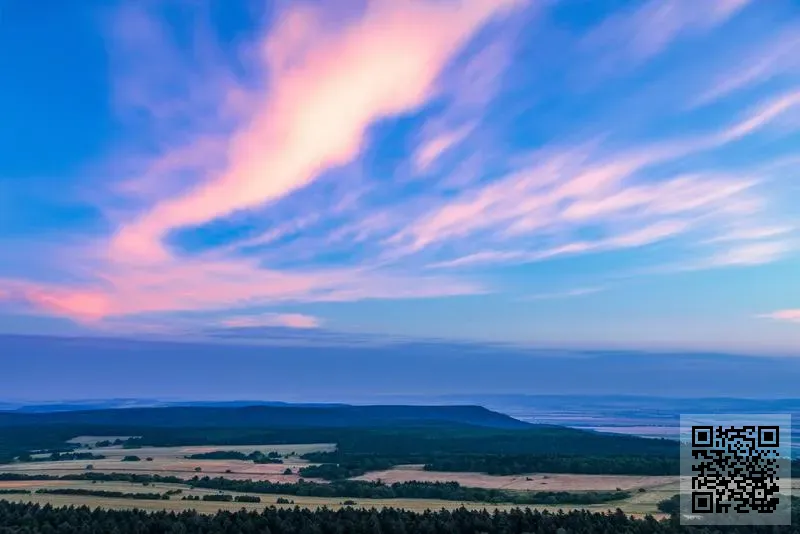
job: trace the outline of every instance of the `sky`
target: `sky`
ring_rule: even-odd
[[[573,347],[706,350],[800,355],[800,6],[793,0],[597,0],[315,0],[11,1],[0,8],[0,333],[201,337],[211,332],[296,332],[297,337],[342,334]]]

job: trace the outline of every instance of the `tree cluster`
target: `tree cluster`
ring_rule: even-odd
[[[412,464],[424,464],[424,469],[430,471],[463,472],[479,472],[495,475],[509,475],[531,473],[561,473],[652,476],[680,475],[680,461],[678,456],[650,456],[634,455],[604,456],[541,454],[471,454],[442,452],[435,454],[411,454],[400,456],[386,456],[379,454],[349,453],[337,451],[308,453],[302,456],[305,460],[321,464],[301,468],[300,473],[303,477],[336,480],[360,476],[368,472],[389,469],[397,465]]]
[[[230,460],[251,461],[263,464],[269,463],[282,464],[283,462],[279,453],[272,451],[266,454],[260,451],[254,451],[248,454],[238,451],[231,451],[221,450],[195,454],[184,456],[188,459],[201,460]]]
[[[51,462],[62,461],[85,460],[94,460],[105,459],[107,456],[92,453],[72,452],[52,452],[49,456],[45,456],[36,458],[32,457],[30,453],[26,453],[18,456],[17,461],[29,463],[30,462]]]
[[[93,490],[74,488],[54,488],[50,489],[40,489],[35,492],[41,494],[89,496],[107,498],[135,499],[142,500],[170,500],[170,495],[166,493],[131,493],[115,491]]]

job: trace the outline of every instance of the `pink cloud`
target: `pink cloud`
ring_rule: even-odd
[[[788,309],[776,311],[759,317],[767,318],[779,321],[794,322],[800,323],[800,309]]]
[[[474,127],[473,123],[465,126],[444,132],[433,138],[428,140],[420,147],[415,155],[415,161],[418,172],[423,172],[429,168],[439,157],[459,143],[471,132]]]
[[[158,204],[137,220],[121,229],[111,246],[112,257],[126,256],[161,261],[167,255],[159,241],[168,229],[202,223],[239,210],[254,208],[309,184],[322,170],[349,162],[361,149],[367,127],[375,120],[418,107],[434,95],[437,76],[446,63],[477,29],[492,17],[520,3],[510,0],[434,3],[409,0],[393,2],[371,2],[364,13],[337,31],[323,25],[324,15],[306,6],[290,9],[265,41],[263,48],[271,86],[249,123],[232,137],[226,170],[192,192]]]
[[[310,329],[317,328],[321,325],[321,321],[316,317],[308,315],[296,313],[270,313],[265,314],[246,316],[239,316],[227,318],[221,321],[222,326],[235,328],[248,327],[267,327],[272,326],[303,329]]]
[[[0,279],[0,300],[5,300],[21,302],[52,315],[68,317],[84,322],[92,322],[100,319],[108,313],[111,304],[104,293],[90,289],[79,289],[55,285],[41,284],[5,279]]]
[[[704,92],[692,102],[692,106],[698,106],[712,103],[746,87],[754,86],[768,81],[776,77],[795,72],[800,66],[800,30],[796,25],[779,33],[763,46],[754,46],[749,42],[744,58],[736,55],[734,63],[723,73],[714,79],[711,88]]]
[[[244,95],[211,53],[210,59],[199,56],[196,50],[180,52],[171,44],[167,31],[142,8],[125,8],[115,20],[121,27],[114,34],[114,49],[128,59],[118,62],[118,103],[145,110],[159,127],[166,127],[168,143],[155,158],[143,165],[144,171],[116,186],[115,191],[153,204],[131,219],[124,211],[116,214],[120,226],[107,243],[95,243],[87,266],[99,280],[98,284],[53,286],[29,284],[22,293],[25,301],[49,313],[93,318],[184,310],[207,310],[266,302],[371,298],[409,298],[482,292],[482,286],[454,279],[383,274],[360,269],[289,272],[271,270],[249,260],[230,256],[231,248],[190,258],[173,254],[161,241],[170,230],[204,223],[277,200],[310,183],[323,171],[352,161],[361,150],[368,127],[376,120],[417,108],[438,94],[437,81],[442,69],[486,22],[526,2],[517,0],[458,0],[443,2],[400,0],[395,2],[369,1],[362,12],[349,14],[332,23],[326,8],[302,4],[290,6],[279,15],[271,30],[258,44],[260,65],[269,77],[265,91]],[[263,245],[304,227],[309,221],[299,221],[240,244]],[[169,129],[173,118],[184,118],[200,132],[187,143],[187,131]],[[175,183],[174,175],[193,171],[192,181]],[[179,95],[165,95],[161,89],[176,85]],[[238,119],[238,126],[228,135],[231,117]],[[206,50],[214,48],[208,40],[200,39]],[[221,108],[214,118],[212,102]],[[130,52],[144,50],[142,58]]]
[[[279,302],[338,301],[371,299],[408,299],[477,294],[487,291],[482,285],[449,277],[430,277],[415,275],[383,274],[365,269],[320,270],[295,273],[263,269],[253,263],[204,259],[163,262],[154,270],[140,269],[135,266],[109,266],[101,272],[102,284],[76,285],[50,285],[0,279],[0,291],[10,295],[10,299],[23,301],[43,312],[84,320],[96,321],[107,317],[178,311],[209,311],[232,307],[253,306]]]

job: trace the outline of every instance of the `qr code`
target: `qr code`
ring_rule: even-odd
[[[696,461],[691,469],[696,474],[692,478],[692,513],[728,513],[732,509],[738,513],[774,513],[779,503],[779,466],[780,426],[703,426],[692,426],[692,456]]]
[[[789,467],[790,449],[787,455],[786,443],[790,438],[791,427],[771,422],[767,424],[747,424],[702,422],[698,424],[691,423],[688,456],[683,454],[689,463],[688,471],[683,468],[684,459],[682,457],[682,474],[689,477],[689,502],[685,511],[695,516],[704,514],[730,517],[734,515],[772,515],[783,511],[790,498],[785,492],[790,474]]]

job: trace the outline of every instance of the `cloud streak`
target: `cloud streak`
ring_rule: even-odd
[[[787,309],[773,312],[765,315],[761,315],[760,317],[770,319],[777,321],[786,322],[800,323],[800,309]]]
[[[608,288],[597,286],[599,287],[584,287],[558,292],[534,294],[522,297],[519,300],[526,301],[553,300],[575,298],[600,293],[606,291]]]
[[[316,317],[308,315],[295,313],[270,313],[265,314],[246,316],[236,316],[223,319],[220,323],[223,326],[231,328],[258,327],[284,327],[302,329],[317,328],[321,325],[321,321]]]

